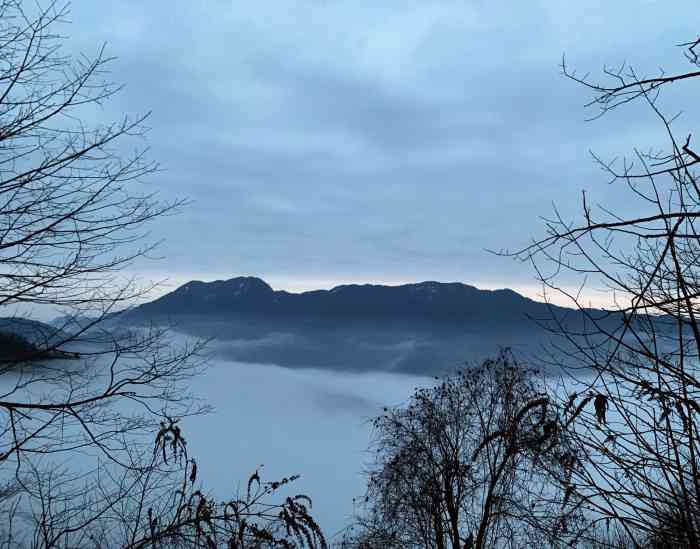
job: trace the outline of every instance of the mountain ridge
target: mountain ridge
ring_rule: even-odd
[[[233,361],[303,368],[337,369],[349,371],[378,370],[425,375],[444,371],[466,361],[482,360],[507,347],[517,350],[520,356],[535,355],[549,340],[552,332],[565,325],[577,332],[581,331],[585,316],[579,311],[532,300],[510,289],[484,290],[463,283],[427,281],[393,286],[374,284],[343,284],[328,290],[312,290],[296,293],[275,289],[258,277],[235,277],[211,282],[189,281],[167,294],[118,316],[118,321],[127,324],[163,324],[181,333],[214,340],[212,348],[218,357]],[[618,316],[599,309],[591,309],[586,312],[614,325],[619,322]]]
[[[492,290],[484,290],[459,282],[447,282],[427,281],[393,286],[377,284],[342,284],[330,289],[311,290],[295,293],[283,290],[275,290],[261,278],[248,276],[208,282],[193,280],[184,284],[167,294],[133,309],[131,314],[138,316],[157,316],[177,314],[211,314],[216,316],[234,314],[267,314],[286,316],[322,315],[355,317],[360,316],[394,316],[443,317],[450,318],[508,312],[530,312],[551,307],[562,308],[535,301],[507,288]]]

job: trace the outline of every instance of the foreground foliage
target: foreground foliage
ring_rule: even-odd
[[[104,113],[98,108],[117,93],[120,87],[104,79],[109,60],[101,49],[95,57],[72,57],[62,47],[64,39],[58,33],[68,16],[65,6],[52,2],[42,5],[14,0],[0,0],[0,307],[11,310],[48,306],[64,315],[41,349],[21,337],[4,335],[0,338],[0,509],[0,546],[9,548],[146,547],[325,547],[325,540],[309,513],[310,501],[302,496],[284,497],[279,492],[289,481],[262,484],[257,473],[249,482],[247,491],[222,502],[214,500],[197,481],[196,465],[189,455],[179,421],[208,410],[187,392],[188,381],[203,368],[202,342],[175,345],[167,330],[154,327],[128,331],[115,329],[113,314],[150,290],[121,274],[135,259],[146,257],[154,245],[147,240],[150,223],[177,210],[184,202],[163,203],[140,183],[157,168],[139,148],[147,114],[105,124],[89,122]],[[138,147],[130,157],[120,154]]]
[[[593,93],[591,104],[598,116],[640,101],[659,123],[668,144],[666,152],[634,150],[633,157],[620,162],[596,159],[613,183],[626,186],[629,204],[595,206],[584,191],[581,216],[572,222],[557,214],[547,224],[547,235],[517,254],[535,265],[545,288],[569,299],[586,321],[575,330],[563,319],[553,316],[553,331],[562,337],[567,356],[554,355],[554,360],[568,369],[577,388],[562,401],[568,412],[566,426],[579,451],[571,473],[572,503],[584,512],[591,527],[581,529],[579,539],[584,539],[595,525],[615,528],[635,547],[700,547],[700,308],[700,255],[698,225],[700,214],[700,190],[695,169],[700,161],[691,132],[678,135],[676,112],[664,108],[662,90],[671,83],[689,85],[700,76],[699,40],[681,45],[692,70],[646,78],[626,64],[615,70],[605,69],[601,82],[579,76],[564,65],[564,73]],[[571,282],[607,292],[614,304],[605,315],[587,308],[579,295],[566,291]],[[636,215],[627,214],[634,204]]]
[[[537,381],[536,373],[517,362],[507,350],[496,358],[462,370],[439,381],[434,387],[417,390],[407,406],[388,410],[375,420],[374,462],[368,472],[368,490],[355,532],[345,540],[346,545],[361,548],[390,547],[473,548],[530,546],[545,543],[540,522],[556,529],[563,527],[559,511],[567,491],[557,480],[566,476],[571,450],[559,430],[557,411]]]

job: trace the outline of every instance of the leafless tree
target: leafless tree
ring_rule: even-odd
[[[58,327],[33,323],[41,338],[4,333],[0,367],[0,500],[2,544],[7,547],[198,547],[325,546],[325,541],[308,513],[306,499],[297,496],[274,504],[269,498],[288,482],[262,484],[255,474],[246,494],[218,504],[196,484],[196,473],[178,421],[206,410],[187,390],[188,381],[202,368],[202,342],[175,345],[167,330],[153,327],[128,330],[115,327],[112,316],[151,289],[123,277],[124,269],[154,248],[147,235],[152,221],[176,211],[184,202],[163,202],[144,187],[144,177],[153,174],[158,166],[147,160],[143,146],[129,157],[122,151],[141,146],[147,114],[106,124],[88,122],[103,113],[97,108],[120,90],[106,78],[109,59],[101,49],[94,57],[77,58],[66,53],[59,30],[67,17],[67,6],[53,2],[43,5],[15,0],[0,0],[0,305],[8,316],[42,305],[66,315]]]
[[[418,389],[406,407],[386,410],[376,421],[375,460],[369,471],[367,494],[357,533],[351,533],[345,545],[360,548],[380,547],[454,549],[470,548],[543,546],[547,538],[537,529],[538,521],[560,523],[560,511],[565,494],[558,479],[562,476],[566,445],[559,434],[557,416],[546,393],[537,384],[533,372],[515,361],[508,351],[493,360],[488,360],[479,366],[462,369],[455,375],[443,379],[434,388]],[[558,476],[553,482],[548,477],[553,473]]]
[[[695,170],[700,159],[694,148],[692,134],[677,135],[678,117],[664,108],[662,91],[670,84],[694,86],[698,81],[700,62],[696,54],[699,41],[681,44],[692,70],[646,77],[627,64],[613,70],[606,68],[600,81],[578,75],[563,64],[564,74],[594,94],[588,106],[597,109],[594,118],[634,102],[642,102],[654,116],[668,143],[666,152],[634,150],[631,158],[610,162],[594,157],[613,183],[627,186],[629,200],[624,204],[595,205],[588,194],[582,193],[582,214],[578,220],[568,220],[557,212],[546,224],[546,236],[516,254],[533,264],[548,291],[563,294],[580,311],[577,326],[553,316],[553,329],[563,338],[557,360],[572,376],[565,382],[567,415],[563,421],[578,446],[577,460],[572,469],[570,504],[580,507],[591,524],[613,524],[637,547],[700,547],[700,383],[698,357],[700,346],[699,304],[700,288],[698,219],[700,215],[700,191]],[[608,290],[611,304],[605,313],[588,309],[579,293],[565,290],[574,277],[580,277],[590,287]],[[625,214],[637,205],[637,215]]]

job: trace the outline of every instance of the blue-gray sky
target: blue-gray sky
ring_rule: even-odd
[[[484,287],[536,288],[534,274],[527,266],[487,254],[485,248],[517,247],[542,231],[538,216],[548,214],[554,201],[567,213],[576,210],[582,188],[601,201],[618,200],[624,195],[608,184],[588,156],[589,148],[610,156],[658,142],[659,128],[644,109],[628,109],[594,123],[584,123],[587,92],[559,75],[562,54],[581,71],[599,71],[602,65],[630,61],[642,72],[654,72],[661,64],[671,71],[688,68],[676,43],[696,37],[690,2],[632,1],[471,1],[284,0],[245,2],[227,0],[83,2],[72,4],[71,25],[65,29],[73,49],[90,54],[104,41],[115,59],[111,76],[127,86],[104,110],[104,117],[152,110],[149,154],[165,168],[149,182],[166,197],[185,196],[195,200],[180,216],[162,220],[153,229],[167,239],[160,249],[161,261],[135,265],[137,271],[178,282],[191,278],[210,279],[250,274],[264,277],[278,288],[328,287],[344,281],[393,282],[424,280],[462,281]],[[675,99],[686,110],[692,106],[693,83]]]

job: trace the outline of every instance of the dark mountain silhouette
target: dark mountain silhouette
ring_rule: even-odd
[[[39,347],[50,347],[65,339],[66,335],[59,329],[49,324],[40,321],[19,317],[0,317],[0,333],[12,334],[21,337],[30,343]]]
[[[76,358],[76,353],[69,352],[61,349],[61,344],[68,338],[62,331],[48,324],[39,321],[18,317],[0,317],[0,363],[33,361],[42,359],[65,358]]]
[[[142,305],[121,316],[123,323],[166,323],[181,331],[198,336],[215,338],[214,348],[219,354],[236,361],[271,363],[283,366],[368,370],[375,369],[431,374],[458,366],[468,360],[477,360],[497,353],[499,348],[511,347],[523,357],[537,351],[551,338],[546,327],[552,327],[554,318],[570,327],[580,327],[583,317],[580,312],[531,300],[511,290],[482,290],[460,283],[443,283],[431,281],[397,286],[367,285],[342,285],[332,289],[294,293],[273,290],[265,281],[254,277],[239,277],[211,282],[191,281],[154,301]],[[603,311],[589,310],[590,314],[606,322],[616,322],[616,317]]]
[[[197,281],[188,282],[171,293],[135,309],[132,314],[137,316],[200,315],[224,316],[263,315],[270,319],[295,317],[324,322],[333,319],[394,319],[398,321],[433,321],[458,322],[462,320],[502,320],[506,317],[520,318],[552,315],[548,305],[527,298],[509,289],[495,290],[482,290],[460,283],[441,283],[432,281],[396,286],[370,285],[342,285],[329,290],[317,290],[298,293],[275,291],[263,280],[253,277],[238,277],[208,283]],[[567,309],[556,308],[560,313]]]

